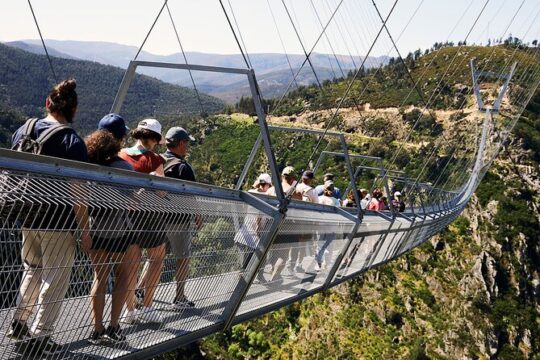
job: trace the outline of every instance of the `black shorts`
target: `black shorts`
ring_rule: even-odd
[[[92,243],[91,250],[104,250],[109,252],[120,253],[125,253],[130,245],[135,244],[135,239],[130,235],[126,235],[119,238],[112,238],[110,239],[98,237],[92,237]]]
[[[135,242],[141,248],[145,249],[157,247],[162,245],[168,241],[165,233],[156,231],[140,231],[137,235]]]

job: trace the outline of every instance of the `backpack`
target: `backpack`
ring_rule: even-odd
[[[12,224],[25,218],[31,218],[37,216],[36,212],[45,211],[47,207],[35,204],[33,200],[28,197],[31,174],[15,174],[3,169],[0,173],[0,219]],[[34,140],[34,130],[39,118],[32,118],[27,120],[22,129],[22,137],[17,143],[12,145],[12,150],[37,154],[41,154],[43,147],[52,137],[60,132],[72,128],[68,125],[62,124],[54,125],[42,132],[38,138]]]
[[[167,174],[168,171],[170,171],[176,166],[181,164],[185,164],[187,162],[183,159],[182,159],[175,157],[168,157],[161,155],[160,156],[165,160],[164,169],[164,174]]]
[[[17,143],[12,145],[12,150],[31,153],[36,154],[41,154],[44,145],[55,135],[60,132],[71,128],[71,126],[64,124],[60,124],[54,125],[49,128],[41,133],[39,137],[36,139],[33,138],[35,126],[39,119],[37,118],[30,118],[23,126],[22,133],[23,133],[22,137]]]

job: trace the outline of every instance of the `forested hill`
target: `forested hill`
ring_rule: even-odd
[[[362,71],[358,74],[342,107],[350,107],[369,102],[372,108],[398,107],[412,105],[420,106],[424,103],[417,91],[411,91],[415,82],[423,94],[431,94],[436,87],[441,95],[436,97],[430,104],[430,108],[439,109],[454,109],[461,106],[463,98],[470,88],[470,59],[476,58],[478,68],[487,71],[502,69],[508,59],[512,58],[520,64],[516,70],[515,78],[520,78],[523,71],[531,71],[526,66],[538,61],[539,49],[524,46],[514,37],[503,44],[491,47],[477,46],[452,46],[453,44],[436,44],[429,50],[412,52],[403,60],[392,58],[387,65]],[[272,112],[277,115],[294,115],[306,110],[328,109],[335,106],[345,92],[353,73],[349,71],[348,78],[325,82],[322,93],[317,86],[301,86],[288,94],[282,104]]]
[[[44,102],[53,82],[46,56],[33,54],[19,49],[0,44],[0,129],[0,141],[5,145],[5,136],[25,118],[42,115],[44,111]],[[79,104],[78,113],[74,124],[75,128],[85,134],[95,129],[98,121],[105,114],[109,112],[124,74],[123,69],[87,61],[53,58],[52,60],[59,79],[74,77],[77,81],[77,91],[79,95]],[[147,76],[137,75],[133,82],[123,107],[122,113],[130,125],[145,117],[154,117],[170,122],[179,117],[200,113],[200,108],[195,92],[190,89],[169,84]],[[220,111],[223,107],[222,101],[213,97],[201,94],[202,101],[205,112],[211,113]]]

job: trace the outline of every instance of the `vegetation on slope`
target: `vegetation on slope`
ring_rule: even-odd
[[[0,44],[0,103],[3,109],[22,114],[16,118],[20,121],[29,117],[43,115],[45,98],[54,82],[45,56],[33,54],[14,48]],[[85,134],[94,130],[102,116],[109,112],[124,74],[122,69],[87,61],[53,58],[53,63],[60,79],[74,77],[77,81],[77,90],[79,97],[79,107],[74,126],[78,130]],[[168,84],[147,76],[137,75],[132,83],[122,111],[125,118],[132,125],[146,117],[156,117],[166,123],[184,116],[196,114],[201,110],[194,90]],[[201,94],[204,109],[208,113],[213,113],[223,109],[223,103],[215,98]],[[7,116],[2,109],[0,115],[0,126],[5,129],[12,127],[13,114]]]

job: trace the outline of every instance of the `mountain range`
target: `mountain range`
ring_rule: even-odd
[[[44,55],[35,54],[12,47],[0,44],[0,142],[3,146],[7,141],[7,134],[20,125],[20,121],[35,116],[43,116],[45,99],[55,81],[52,76],[47,59]],[[100,118],[110,110],[124,73],[120,68],[88,61],[59,58],[52,59],[59,79],[74,77],[77,81],[77,90],[79,97],[79,105],[74,127],[84,135],[95,129]],[[132,126],[144,117],[157,117],[164,125],[177,124],[180,119],[197,115],[201,108],[196,95],[192,89],[170,84],[145,75],[136,75],[131,85],[122,109],[122,114]],[[222,100],[201,93],[202,108],[209,114],[221,111],[224,106]],[[4,129],[6,134],[1,134]]]
[[[126,68],[137,52],[137,47],[105,42],[45,40],[50,55],[55,57],[85,60]],[[293,73],[297,73],[305,59],[304,55],[293,54],[289,55],[274,53],[249,54],[249,60],[256,73],[262,93],[265,98],[279,97],[286,91],[293,78]],[[240,75],[195,72],[193,74],[196,85],[203,92],[217,97],[228,102],[235,102],[242,96],[250,95],[248,81]],[[365,61],[363,57],[355,56],[312,53],[310,59],[320,81],[328,80],[341,77],[349,71],[358,67]],[[186,57],[189,63],[212,66],[245,68],[246,64],[241,54],[224,55],[195,52],[186,52]],[[173,84],[189,87],[193,86],[187,71],[165,69],[145,68],[139,72]],[[169,55],[157,55],[141,50],[138,60],[180,63],[184,63],[183,53],[173,53]],[[44,54],[40,40],[22,40],[5,44],[38,54]],[[297,85],[310,85],[316,81],[313,71],[305,64],[291,88],[292,89]],[[366,68],[376,67],[387,63],[389,59],[385,56],[379,57],[368,57],[364,64]]]

